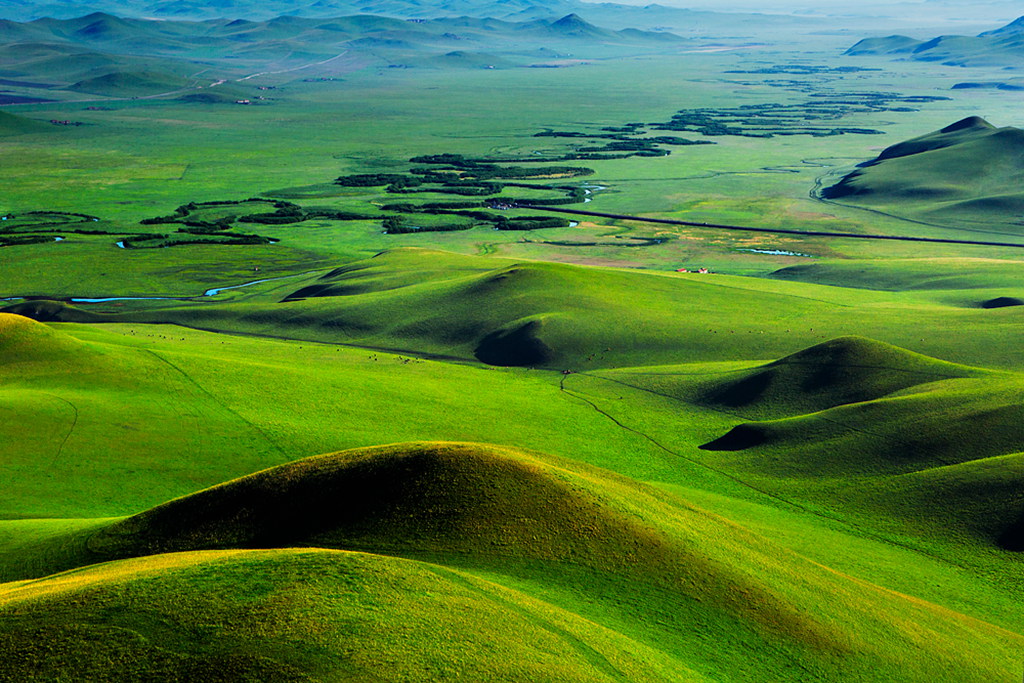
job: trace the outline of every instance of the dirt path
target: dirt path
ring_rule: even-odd
[[[255,73],[236,80],[235,82],[242,82],[257,77],[265,75],[270,75],[288,73],[326,64],[340,58],[348,53],[348,49],[337,55],[317,62],[307,64],[297,67],[281,70]]]

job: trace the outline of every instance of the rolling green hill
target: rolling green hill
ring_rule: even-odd
[[[1017,551],[1021,545],[1022,486],[1019,474],[1024,433],[1019,426],[1021,376],[949,364],[866,339],[846,338],[824,343],[768,364],[713,363],[609,370],[594,375],[623,386],[630,386],[692,406],[703,406],[732,415],[733,426],[700,446],[705,462],[788,499],[835,511],[864,528],[871,528],[959,564],[966,561],[965,547],[974,546],[984,557],[1002,548]],[[1007,556],[991,563],[993,569]]]
[[[189,85],[188,81],[168,74],[149,72],[115,72],[83,80],[73,84],[67,89],[79,92],[117,97],[128,97],[158,94],[183,89]]]
[[[5,368],[16,367],[18,372],[23,372],[25,367],[31,364],[38,367],[47,367],[62,361],[72,360],[76,362],[87,360],[92,354],[91,349],[81,342],[50,327],[27,318],[20,316],[0,314],[0,354]]]
[[[460,676],[499,681],[533,680],[618,681],[624,674],[637,681],[706,681],[663,654],[572,613],[488,581],[437,566],[376,555],[312,549],[294,550],[179,553],[99,566],[27,584],[0,587],[0,611],[6,624],[0,639],[0,676],[11,679],[73,677],[80,679],[182,680],[230,681],[387,680],[399,676],[411,681]],[[449,619],[453,605],[461,613],[457,622]]]
[[[982,372],[940,361],[873,340],[854,337],[846,337],[828,341],[752,370],[741,372],[727,379],[718,379],[702,389],[698,401],[752,415],[781,417],[821,411],[841,405],[878,399],[903,389],[944,379],[977,375]]]
[[[983,227],[1019,235],[1018,217],[1024,210],[1024,195],[1019,190],[1024,171],[1021,160],[1024,149],[1024,131],[1013,127],[996,128],[980,117],[969,117],[937,131],[890,147],[821,193],[822,197],[866,206],[899,215],[971,229]]]
[[[384,676],[384,666],[426,680],[424,667],[498,680],[540,676],[522,658],[547,669],[562,661],[565,680],[717,680],[754,667],[780,680],[1001,680],[1022,640],[1011,587],[1012,558],[985,559],[1016,542],[1020,377],[945,363],[864,338],[833,339],[768,363],[736,359],[765,345],[729,346],[730,361],[561,374],[412,358],[356,348],[209,334],[166,325],[48,325],[6,314],[0,317],[0,436],[9,446],[0,516],[0,608],[5,624],[0,670],[16,677],[48,647],[45,666],[99,678],[115,666],[153,680],[181,670],[275,680],[336,675]],[[559,298],[558,278],[576,278],[599,292],[624,277],[634,293],[685,278],[521,263],[496,269],[492,260],[411,250],[388,253],[309,280],[326,291],[283,305],[397,295],[432,281],[444,291],[508,285],[521,296],[536,300],[535,286]],[[904,546],[917,542],[941,558],[959,554],[959,578],[930,583],[921,558]],[[768,434],[766,441],[728,452],[696,449],[733,429]],[[693,300],[730,287],[704,283],[681,290]],[[458,643],[475,643],[473,653],[436,636],[441,625]],[[382,424],[393,440],[418,442],[379,446]],[[882,541],[898,523],[903,546]],[[770,377],[754,396],[744,393],[761,375]],[[579,303],[589,315],[599,309],[597,298]],[[449,350],[469,347],[449,333]],[[941,510],[928,491],[945,492]],[[327,444],[361,448],[333,453]],[[523,619],[512,638],[506,624]]]
[[[84,547],[94,558],[174,549],[178,552],[96,565],[34,581],[13,581],[0,587],[0,614],[6,613],[0,669],[16,675],[48,645],[47,666],[99,677],[123,657],[140,677],[186,666],[200,674],[218,663],[229,678],[244,674],[288,679],[331,672],[380,677],[383,665],[419,680],[430,675],[423,667],[493,680],[515,679],[534,665],[551,674],[553,663],[526,654],[537,648],[560,660],[563,680],[696,680],[728,674],[755,661],[785,679],[795,656],[802,663],[796,677],[923,680],[944,672],[966,681],[999,674],[1001,662],[1023,639],[991,625],[847,577],[781,548],[757,534],[648,486],[564,460],[482,445],[425,443],[373,448],[303,460],[203,491],[89,533]],[[452,605],[461,606],[458,622],[440,643],[435,629]],[[524,622],[511,638],[503,615]],[[667,620],[674,627],[671,639],[654,626]],[[590,606],[572,596],[580,588],[589,594]],[[912,632],[901,627],[908,618],[917,625]],[[156,627],[174,613],[173,625]],[[242,547],[253,550],[187,550]]]
[[[800,23],[790,18],[715,19],[678,9],[528,0],[322,0],[314,7],[242,0],[135,2],[163,22],[108,14],[0,24],[0,88],[66,101],[12,108],[34,119],[70,119],[81,126],[40,125],[51,135],[4,137],[0,207],[0,680],[579,681],[1021,682],[1024,641],[1024,353],[1024,262],[1017,247],[856,237],[967,237],[972,230],[1018,232],[1020,132],[975,117],[880,151],[884,145],[978,111],[1011,116],[1008,92],[953,92],[954,71],[908,62],[883,70],[835,63],[844,31],[798,37],[771,29]],[[840,197],[807,197],[809,186],[877,153]],[[597,210],[586,218],[546,221],[508,199]],[[671,17],[693,20],[680,40]],[[617,219],[617,213],[676,221]],[[242,98],[256,106],[212,106]]]
[[[196,328],[436,355],[502,366],[542,367],[578,371],[598,368],[781,357],[835,337],[861,335],[953,361],[1004,368],[1021,368],[1021,360],[1001,343],[1015,326],[1021,307],[987,310],[979,304],[995,297],[1024,294],[1013,287],[1015,268],[1007,262],[991,272],[990,282],[1002,288],[968,292],[969,302],[928,299],[935,292],[895,294],[720,275],[670,274],[458,255],[416,248],[391,250],[308,279],[291,290],[234,302],[155,302],[144,310],[120,313],[118,308],[33,301],[9,304],[4,310],[46,320],[175,323]],[[967,338],[959,331],[969,327],[973,331]]]
[[[987,308],[1012,307],[1024,298],[1024,288],[1020,284],[1024,275],[1024,265],[1018,261],[974,258],[925,258],[921,259],[869,259],[854,261],[825,261],[803,265],[788,266],[771,273],[770,277],[779,279],[869,290],[903,292],[916,298],[958,306]]]
[[[33,133],[38,133],[47,130],[46,125],[41,122],[22,116],[0,111],[0,136],[9,136]]]

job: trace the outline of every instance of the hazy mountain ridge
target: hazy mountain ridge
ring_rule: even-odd
[[[1024,15],[1006,26],[974,36],[945,35],[922,41],[902,35],[895,35],[862,39],[843,53],[848,56],[871,56],[886,55],[921,61],[935,61],[952,66],[1001,66],[1024,67]]]
[[[567,0],[544,2],[537,0],[446,0],[426,3],[414,0],[322,0],[307,2],[300,0],[273,0],[266,2],[251,0],[223,0],[207,3],[185,0],[162,2],[158,0],[99,0],[88,5],[89,9],[119,16],[137,18],[196,20],[223,18],[263,21],[282,16],[321,18],[358,14],[368,14],[406,19],[426,19],[468,17],[523,21],[552,18],[574,13],[580,14],[597,23],[618,29],[634,27],[649,30],[666,30],[696,34],[726,30],[742,30],[779,24],[819,25],[821,20],[775,15],[725,13],[703,10],[692,10],[658,4],[635,5]],[[68,19],[80,16],[84,9],[81,4],[68,0],[37,2],[29,0],[0,0],[0,19],[28,21],[46,17]]]
[[[462,17],[451,19],[410,20],[368,15],[359,15],[321,19],[282,16],[266,21],[216,19],[199,21],[131,19],[98,12],[72,19],[43,18],[29,22],[0,21],[0,54],[7,54],[0,76],[69,85],[74,89],[97,93],[91,81],[101,79],[101,92],[108,94],[107,80],[122,81],[125,74],[143,72],[160,74],[152,81],[176,86],[124,94],[143,95],[189,87],[188,75],[197,71],[197,62],[227,70],[220,78],[228,78],[240,68],[256,70],[270,64],[279,69],[333,59],[345,54],[364,65],[435,67],[438,59],[458,53],[479,55],[479,59],[463,60],[465,68],[526,66],[551,54],[571,53],[579,59],[664,51],[687,42],[673,33],[601,28],[574,13],[557,18],[516,21]]]

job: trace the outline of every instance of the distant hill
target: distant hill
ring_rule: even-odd
[[[820,193],[823,198],[865,205],[903,216],[965,227],[983,225],[1018,234],[1024,232],[1019,223],[1024,206],[1024,130],[1012,127],[998,128],[978,117],[969,117],[935,132],[894,145]]]
[[[507,66],[528,66],[536,57],[536,50],[543,47],[585,58],[598,58],[662,52],[686,43],[683,38],[666,31],[620,30],[599,26],[575,13],[520,21],[464,16],[456,18],[406,19],[366,15],[313,18],[282,16],[263,21],[217,19],[194,21],[123,18],[98,11],[71,19],[44,18],[28,22],[0,21],[0,56],[4,57],[5,73],[12,77],[67,83],[74,91],[115,96],[153,94],[187,87],[185,75],[195,73],[195,59],[218,68],[205,70],[211,79],[261,71],[286,72],[291,68],[329,62],[345,55],[350,62],[366,66],[449,66],[485,68],[504,61]],[[474,53],[485,53],[479,58],[470,57]]]
[[[499,19],[518,22],[553,18],[577,13],[601,25],[617,29],[634,28],[692,32],[698,34],[743,31],[766,26],[818,26],[819,20],[784,16],[697,11],[657,4],[632,5],[606,2],[587,2],[580,0],[445,0],[441,2],[425,2],[418,0],[224,0],[218,2],[201,2],[197,0],[95,0],[87,5],[91,9],[122,17],[174,20],[240,19],[263,21],[282,16],[318,18],[363,14],[418,20],[466,17]],[[48,17],[63,19],[75,18],[82,14],[83,5],[75,0],[49,0],[41,3],[28,0],[0,0],[0,13],[6,19],[28,21]]]
[[[112,96],[133,96],[150,95],[182,89],[188,86],[189,81],[167,74],[151,72],[115,72],[81,81],[71,85],[68,89],[79,92]]]
[[[21,116],[0,111],[0,137],[37,132],[41,132],[47,130],[46,124]]]
[[[900,35],[864,39],[849,48],[844,54],[852,56],[873,55],[885,55],[920,61],[934,61],[953,66],[1019,66],[1024,64],[1024,16],[1001,28],[974,36],[947,35],[923,41]]]

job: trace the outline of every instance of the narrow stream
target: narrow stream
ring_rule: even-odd
[[[63,299],[72,303],[103,303],[121,301],[186,301],[193,300],[199,297],[213,297],[223,292],[247,287],[268,282],[298,278],[309,275],[319,271],[310,271],[308,272],[285,276],[260,279],[235,285],[207,289],[201,295],[193,296],[154,296],[150,297],[142,296],[128,296],[95,298],[75,297]],[[26,297],[0,298],[0,301],[22,301]]]

